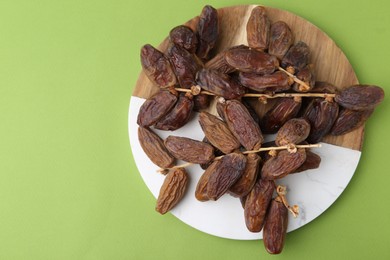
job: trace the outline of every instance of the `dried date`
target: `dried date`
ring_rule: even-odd
[[[286,122],[279,130],[276,137],[275,141],[276,145],[281,146],[287,145],[291,143],[294,144],[298,144],[305,140],[309,135],[310,131],[310,125],[308,121],[306,119],[302,118],[293,118]]]
[[[299,41],[289,49],[283,58],[281,64],[283,68],[292,67],[297,71],[298,71],[304,68],[309,62],[310,49],[309,48],[307,44],[301,41]]]
[[[165,145],[168,150],[175,158],[189,162],[193,163],[202,164],[207,163],[214,159],[214,148],[210,145],[206,143],[188,138],[184,137],[174,136],[169,136],[165,141]]]
[[[313,152],[312,152],[309,150],[307,150],[306,153],[306,159],[304,163],[297,169],[293,172],[290,173],[290,174],[302,172],[307,170],[314,169],[318,168],[321,162],[321,157]]]
[[[330,132],[331,135],[342,135],[352,131],[363,125],[366,121],[371,115],[373,113],[374,109],[369,110],[365,110],[359,111],[342,108],[339,112],[338,116]]]
[[[140,108],[139,113],[137,119],[137,124],[141,126],[150,126],[154,124],[164,116],[174,107],[177,100],[177,97],[168,91],[160,91],[145,101]]]
[[[207,5],[203,8],[199,17],[199,21],[197,27],[197,32],[199,41],[198,46],[196,53],[198,57],[204,60],[209,58],[209,51],[213,49],[217,41],[219,33],[219,28],[218,13],[216,9],[209,5]]]
[[[268,53],[275,56],[280,60],[282,60],[282,59],[289,49],[293,43],[294,42],[294,38],[290,28],[289,27],[286,23],[282,21],[279,21],[272,24],[270,30],[270,40],[268,49]]]
[[[309,92],[313,88],[315,83],[315,79],[314,68],[312,64],[309,64],[301,70],[296,74],[296,77],[305,83],[306,83],[307,86],[302,85],[296,82],[293,85],[293,90],[297,92]]]
[[[213,161],[207,168],[200,178],[197,184],[195,192],[195,196],[197,200],[202,201],[208,201],[209,199],[207,195],[207,187],[209,180],[210,176],[218,169],[221,162],[220,160],[216,160],[218,161]]]
[[[271,23],[267,15],[265,8],[261,6],[257,6],[253,8],[246,27],[247,35],[247,39],[249,47],[263,51],[268,48],[269,40],[270,29]]]
[[[191,53],[195,53],[198,43],[198,39],[196,34],[192,29],[187,26],[183,25],[180,25],[172,29],[169,34],[169,38],[171,42],[185,49]]]
[[[207,62],[204,67],[208,69],[211,69],[216,70],[222,73],[228,74],[234,72],[236,69],[228,64],[226,61],[225,57],[226,53],[229,49],[248,49],[250,47],[243,45],[237,45],[239,46],[234,46],[230,48],[227,50],[217,53],[214,57]]]
[[[354,85],[340,91],[335,97],[335,101],[340,105],[346,108],[353,110],[369,110],[373,109],[382,101],[384,97],[384,93],[383,89],[377,86],[371,85]]]
[[[232,153],[224,156],[220,161],[220,163],[216,169],[213,173],[209,178],[207,186],[207,197],[211,200],[218,200],[221,196],[225,194],[228,189],[240,178],[243,173],[245,169],[246,163],[246,157],[242,154],[236,153]]]
[[[249,73],[241,72],[239,74],[239,80],[242,85],[248,88],[257,92],[280,92],[284,91],[289,90],[291,85],[293,81],[287,74],[281,71],[278,71],[271,74],[261,75],[253,73]]]
[[[161,186],[158,198],[157,197],[156,209],[160,214],[164,214],[171,210],[171,209],[177,205],[184,195],[187,187],[188,181],[188,176],[184,168],[178,168],[168,173],[165,178],[162,186]]]

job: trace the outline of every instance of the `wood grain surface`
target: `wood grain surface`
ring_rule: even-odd
[[[285,22],[290,26],[295,38],[295,42],[300,41],[307,43],[311,50],[310,61],[314,65],[317,81],[326,81],[332,83],[340,89],[354,84],[358,84],[358,80],[352,67],[342,50],[337,46],[333,40],[317,27],[306,20],[292,13],[282,10],[270,7],[266,7],[267,13],[271,21],[274,22],[281,20]],[[247,44],[246,33],[246,25],[252,9],[257,5],[240,5],[218,9],[219,20],[220,24],[220,35],[216,47],[213,51],[214,54],[235,45],[243,44]],[[326,136],[323,140],[324,142],[361,151],[363,140],[364,130],[363,126],[347,134],[339,136]],[[141,71],[132,95],[146,99],[158,91],[158,87],[153,85],[143,72]],[[256,102],[256,110],[261,116],[272,105],[272,101],[265,106],[256,101],[256,99],[252,99],[251,102]],[[199,18],[196,17],[184,23],[195,30]],[[168,37],[157,48],[165,53],[168,45]],[[213,104],[212,102],[210,111],[214,113]]]

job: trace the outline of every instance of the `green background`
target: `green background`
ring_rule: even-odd
[[[165,37],[171,28],[199,14],[205,4],[221,7],[240,4],[258,3],[291,11],[307,19],[325,31],[343,49],[353,66],[361,83],[381,85],[390,96],[389,60],[390,56],[390,5],[388,0],[368,1],[242,1],[129,1],[66,0],[60,1],[0,0],[0,254],[0,259],[267,259],[271,257],[265,251],[261,241],[238,241],[219,238],[195,230],[169,214],[161,216],[154,211],[155,199],[145,185],[136,168],[130,149],[127,125],[129,100],[140,70],[139,49],[145,43],[156,45]],[[284,252],[273,258],[290,259],[390,259],[389,155],[389,104],[387,96],[367,124],[362,157],[354,177],[340,198],[321,216],[306,226],[288,234]]]

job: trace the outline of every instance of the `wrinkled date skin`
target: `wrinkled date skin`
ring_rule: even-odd
[[[190,88],[195,85],[195,78],[197,71],[201,68],[201,64],[199,64],[192,54],[185,49],[181,47],[176,45],[172,45],[168,51],[168,56],[173,66],[173,69],[179,83],[182,88]]]
[[[292,46],[287,52],[283,58],[281,63],[283,68],[287,68],[287,67],[291,66],[297,71],[298,71],[302,69],[308,64],[309,60],[310,50],[307,44],[301,41],[299,41],[299,42]]]
[[[207,195],[207,187],[209,180],[210,176],[218,169],[221,162],[220,160],[216,160],[218,161],[213,161],[211,165],[207,168],[200,178],[197,184],[197,186],[195,192],[195,196],[197,200],[202,201],[208,201],[209,199]]]
[[[270,207],[267,214],[264,226],[263,233],[263,239],[264,245],[268,253],[273,254],[278,254],[282,252],[284,245],[285,237],[287,232],[288,222],[288,211],[287,209],[280,200],[281,199],[275,198],[277,199],[272,200]]]
[[[184,195],[187,187],[188,181],[188,175],[184,168],[178,168],[168,173],[165,178],[163,184],[160,189],[159,195],[157,199],[156,207],[156,211],[160,213],[160,214],[164,214],[171,210],[175,206],[177,205]]]
[[[266,180],[272,180],[279,179],[285,176],[294,171],[304,163],[306,159],[306,154],[305,149],[301,148],[294,153],[290,153],[289,151],[285,150],[280,151],[277,155],[268,159],[264,164],[261,171],[261,177]]]
[[[164,116],[174,107],[177,100],[177,97],[168,91],[161,91],[146,100],[141,107],[137,119],[137,124],[141,126],[150,126],[154,124]]]
[[[174,136],[169,136],[165,141],[165,145],[168,150],[175,158],[189,162],[198,164],[202,164],[207,163],[214,159],[214,148],[210,145],[206,143],[188,138],[184,137]]]
[[[168,58],[161,52],[149,44],[145,44],[141,49],[140,60],[141,58],[141,64],[146,75],[150,81],[159,86],[164,88],[176,85],[176,77],[173,70]]]
[[[256,181],[261,160],[260,156],[256,154],[249,154],[245,157],[247,157],[247,161],[244,173],[242,175],[232,187],[230,187],[229,192],[232,196],[237,197],[242,197],[247,195],[252,189]]]
[[[338,104],[335,102],[330,102],[321,98],[317,98],[312,100],[306,109],[303,117],[309,121],[311,128],[309,136],[306,140],[310,143],[316,143],[320,141],[331,129],[338,116],[339,108]]]
[[[298,113],[301,107],[301,101],[293,98],[280,98],[277,102],[264,116],[261,121],[260,125],[264,133],[271,134],[275,133],[279,130],[282,125],[290,119],[295,117]]]
[[[196,49],[197,49],[198,41],[196,33],[190,28],[187,26],[181,25],[172,29],[169,34],[169,38],[171,42],[185,49],[191,53],[195,53]]]
[[[275,56],[280,60],[282,60],[282,59],[289,49],[293,43],[294,41],[294,37],[289,27],[286,23],[282,21],[279,21],[272,24],[270,30],[270,40],[268,49],[268,53]]]
[[[318,168],[321,162],[321,157],[313,152],[309,151],[311,150],[306,150],[306,159],[305,161],[300,167],[290,174],[302,172],[307,170],[314,169]]]
[[[263,51],[268,48],[269,40],[270,29],[271,23],[266,13],[266,9],[261,6],[256,6],[252,11],[246,26],[247,35],[247,39],[249,47]]]
[[[219,33],[219,27],[218,14],[217,10],[207,4],[202,10],[199,21],[197,26],[198,40],[199,38],[198,47],[196,53],[198,57],[204,60],[208,58],[210,50],[213,49],[217,41]]]
[[[168,114],[167,114],[160,120],[156,123],[154,127],[157,129],[164,130],[170,130],[172,131],[180,128],[186,124],[189,120],[191,118],[191,114],[193,109],[194,103],[192,99],[183,94],[181,94],[176,104],[171,110]]]
[[[220,163],[216,169],[209,178],[207,186],[207,197],[211,200],[217,200],[228,191],[229,188],[241,177],[244,172],[246,165],[246,157],[242,154],[236,153],[232,153],[224,156],[220,161]]]
[[[305,67],[296,74],[296,77],[306,83],[309,87],[304,87],[298,83],[295,82],[293,85],[293,90],[297,92],[309,92],[314,87],[315,81],[314,67],[310,64]]]
[[[236,80],[232,79],[229,75],[213,70],[207,69],[202,69],[197,73],[196,80],[198,85],[203,89],[213,93],[218,96],[222,96],[226,99],[235,99],[240,97],[245,94],[245,88],[239,84]]]
[[[258,51],[254,49],[231,49],[226,52],[225,57],[226,60],[229,65],[235,68],[239,71],[243,72],[261,74],[270,74],[274,72],[279,66],[279,62],[276,57],[264,52]]]
[[[235,71],[236,69],[228,64],[226,61],[225,57],[226,53],[229,49],[249,49],[249,47],[244,45],[237,45],[239,46],[234,46],[230,48],[227,50],[220,52],[207,62],[204,67],[208,69],[212,69],[227,74],[229,74]]]
[[[153,163],[162,168],[168,168],[173,165],[175,160],[173,156],[169,153],[164,144],[163,140],[156,134],[149,129],[142,127],[138,127],[138,138],[142,148],[148,157]]]
[[[247,227],[249,231],[254,232],[259,232],[262,230],[268,207],[272,199],[272,196],[274,192],[275,188],[273,181],[266,180],[259,178],[251,191],[247,196],[245,202],[244,210],[245,222]]]
[[[262,143],[264,140],[263,136],[258,124],[254,120],[244,105],[240,102],[236,100],[227,100],[224,109],[224,117],[227,124],[229,128],[233,134],[245,148],[247,150],[252,150],[260,148]]]
[[[217,148],[225,154],[230,153],[240,147],[240,142],[236,138],[231,132],[225,122],[224,122],[215,116],[209,113],[205,112],[201,112],[199,115],[199,122],[202,129],[207,139],[213,146]]]
[[[383,89],[377,86],[371,85],[354,85],[340,91],[337,95],[336,93],[335,101],[340,105],[346,108],[354,110],[370,110],[375,108],[382,101],[384,97],[384,93]]]
[[[339,112],[338,117],[333,126],[330,132],[331,135],[342,135],[350,132],[354,130],[363,125],[366,121],[371,115],[373,113],[374,109],[369,110],[365,110],[359,111],[342,108]]]
[[[337,93],[337,87],[332,84],[328,82],[318,81],[316,81],[313,88],[312,88],[311,92],[316,93],[324,93],[333,94]]]
[[[306,119],[302,118],[293,118],[286,122],[279,130],[276,137],[275,142],[277,146],[282,146],[287,145],[291,143],[294,144],[298,144],[305,140],[309,135],[310,131],[310,125],[308,121]]]
[[[289,90],[292,83],[289,78],[287,74],[281,71],[277,71],[272,74],[265,75],[261,75],[252,73],[248,73],[240,72],[239,75],[239,80],[242,85],[248,88],[257,92],[280,92],[284,91]]]

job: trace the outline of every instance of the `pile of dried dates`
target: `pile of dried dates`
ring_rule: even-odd
[[[189,163],[198,164],[205,170],[196,187],[195,198],[200,201],[216,200],[226,194],[239,198],[243,206],[246,225],[249,231],[256,232],[263,230],[263,239],[266,250],[273,255],[282,252],[288,224],[288,211],[298,215],[298,206],[290,206],[286,199],[286,187],[276,185],[275,181],[288,175],[319,167],[322,158],[310,150],[327,135],[343,135],[363,125],[384,97],[384,92],[380,87],[371,85],[357,85],[345,87],[340,90],[331,83],[315,81],[315,68],[309,62],[311,48],[304,42],[295,40],[293,32],[284,21],[270,21],[266,8],[258,6],[253,9],[246,27],[248,45],[233,46],[218,53],[213,52],[220,32],[217,10],[210,6],[204,6],[195,31],[183,24],[174,28],[169,33],[169,46],[165,54],[147,43],[141,50],[141,62],[143,70],[152,83],[160,87],[160,91],[146,100],[140,109],[137,121],[139,141],[145,153],[166,175],[157,200],[156,210],[162,215],[171,210],[185,194],[189,176],[185,168]],[[163,141],[152,129],[175,130],[186,124],[192,117],[194,111],[198,113],[199,123],[205,135],[203,141],[172,135]],[[254,101],[264,105],[270,97],[277,101],[261,118],[252,106]],[[265,144],[263,134],[276,134],[275,141]],[[176,159],[188,162],[184,165],[175,165]],[[216,115],[209,113],[211,104],[215,107]]]

